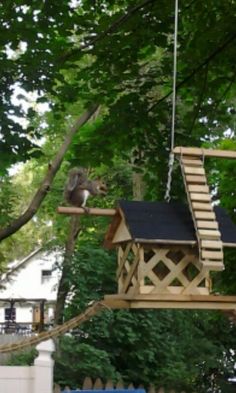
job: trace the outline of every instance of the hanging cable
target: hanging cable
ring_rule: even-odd
[[[173,85],[172,92],[173,90],[172,97],[172,116],[171,133],[170,150],[168,168],[169,166],[168,172],[167,186],[166,188],[165,199],[168,203],[170,200],[170,194],[171,188],[172,176],[174,161],[174,155],[173,151],[175,142],[175,125],[176,103],[176,90],[177,68],[177,48],[178,40],[177,42],[178,28],[178,0],[175,0],[175,16],[174,37],[174,51],[173,58],[174,56],[173,63]]]

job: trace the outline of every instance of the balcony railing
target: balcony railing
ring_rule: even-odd
[[[38,333],[43,330],[49,330],[53,325],[54,324],[45,323],[42,327],[42,324],[34,322],[19,322],[8,321],[0,323],[0,335],[3,334],[15,334],[25,336],[29,336],[34,335]]]

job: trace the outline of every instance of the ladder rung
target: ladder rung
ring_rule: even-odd
[[[213,208],[211,203],[207,203],[193,202],[192,205],[193,209],[196,210],[209,211],[213,211]]]
[[[202,168],[203,162],[201,160],[197,159],[192,159],[182,158],[181,161],[184,165],[184,166],[188,166],[192,167],[195,166],[199,167],[200,165]]]
[[[203,229],[199,229],[198,233],[201,240],[202,239],[206,240],[215,239],[219,239],[220,241],[220,236],[221,236],[220,232],[216,230],[209,230]]]
[[[200,184],[206,184],[207,181],[205,176],[189,175],[187,175],[186,177],[186,181],[189,185],[189,183]]]
[[[185,174],[198,175],[205,175],[205,171],[204,168],[200,167],[192,167],[184,166],[184,170]]]
[[[224,270],[224,266],[223,262],[215,261],[202,261],[204,260],[201,261],[203,266],[204,267],[210,270],[215,271],[220,271]]]
[[[215,212],[211,211],[213,212],[199,211],[194,211],[195,218],[200,220],[202,219],[203,220],[214,220],[216,219]]]
[[[202,250],[201,255],[202,259],[219,260],[223,260],[223,252],[221,251],[210,251]]]
[[[211,196],[209,194],[197,193],[190,193],[190,197],[191,201],[196,201],[205,202],[203,201],[210,202],[211,200]]]
[[[190,184],[189,186],[188,184],[188,190],[189,192],[204,193],[209,193],[209,187],[206,185],[194,185]]]
[[[216,221],[210,221],[198,220],[196,221],[197,227],[197,228],[212,229],[219,229],[219,225],[218,224]]]
[[[216,249],[222,249],[223,245],[221,240],[216,241],[212,240],[202,240],[201,242],[201,246],[202,248],[211,249],[211,248]]]

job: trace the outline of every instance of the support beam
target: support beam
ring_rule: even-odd
[[[57,210],[58,213],[62,214],[66,214],[85,215],[106,216],[114,216],[116,212],[116,209],[112,209],[92,208],[86,208],[87,211],[80,207],[58,207]]]
[[[139,295],[133,296],[125,294],[120,295],[106,295],[102,303],[111,308],[133,308],[137,309],[139,308],[166,309],[194,309],[217,310],[236,310],[236,296],[207,295],[163,295],[159,294]]]
[[[180,146],[173,148],[173,153],[177,155],[193,156],[200,157],[204,156],[205,157],[215,157],[219,158],[236,159],[236,151],[224,150],[206,149],[202,148],[186,147],[178,147]]]

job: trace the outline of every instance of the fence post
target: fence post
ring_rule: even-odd
[[[55,346],[53,340],[49,338],[49,340],[42,342],[36,346],[38,352],[38,356],[34,362],[34,374],[33,389],[32,393],[53,393],[53,371],[54,361],[51,355],[55,350]]]

